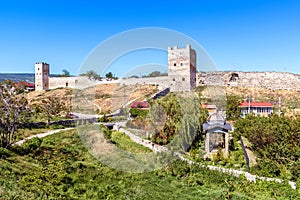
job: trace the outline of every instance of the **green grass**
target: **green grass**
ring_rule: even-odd
[[[174,162],[163,169],[152,172],[139,174],[126,173],[109,168],[94,158],[86,149],[82,144],[76,130],[66,131],[43,138],[42,141],[35,139],[26,143],[21,147],[16,147],[10,150],[0,149],[0,199],[117,199],[221,199],[299,199],[299,195],[296,190],[292,190],[287,184],[283,185],[276,183],[271,183],[261,182],[253,183],[214,171],[210,171],[199,167],[195,165],[190,166],[186,163],[181,161]],[[136,148],[126,144],[129,140],[120,133],[113,133],[114,142],[121,147],[135,152]],[[138,151],[141,150],[138,146]]]
[[[111,141],[115,143],[121,148],[127,151],[135,153],[141,153],[152,152],[152,150],[148,148],[134,142],[124,133],[120,132],[112,132],[111,137]]]

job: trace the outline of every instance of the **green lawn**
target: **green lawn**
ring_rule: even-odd
[[[23,146],[8,150],[0,148],[0,199],[144,199],[233,199],[299,199],[299,194],[296,190],[292,190],[287,184],[283,185],[276,183],[259,182],[253,183],[224,174],[200,168],[196,165],[190,166],[186,163],[181,161],[177,161],[162,169],[152,172],[139,174],[127,173],[112,169],[102,164],[90,154],[82,144],[76,130],[66,131],[40,139],[34,139],[23,144]],[[112,139],[119,147],[138,152],[146,150],[129,142],[127,137],[117,132],[116,135],[112,134]]]

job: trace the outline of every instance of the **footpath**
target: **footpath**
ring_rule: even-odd
[[[174,154],[177,155],[180,159],[185,161],[189,163],[190,164],[195,164],[201,167],[206,168],[209,170],[214,170],[231,175],[235,176],[236,177],[245,176],[248,181],[251,181],[256,182],[256,180],[271,181],[280,183],[284,183],[284,180],[276,178],[263,177],[251,174],[247,172],[239,170],[229,168],[217,167],[219,166],[206,165],[194,162],[186,158],[181,154],[177,152]],[[123,132],[128,136],[135,142],[144,146],[151,149],[152,151],[156,153],[156,152],[169,151],[166,147],[155,144],[149,140],[143,139],[140,137],[123,128],[121,128],[121,122],[120,124],[116,123],[113,129],[118,131]],[[75,128],[66,128],[64,129],[60,129],[46,132],[28,137],[13,144],[14,145],[21,145],[26,141],[35,137],[42,138],[63,131],[71,130]],[[288,180],[288,184],[294,189],[296,189],[296,183]]]

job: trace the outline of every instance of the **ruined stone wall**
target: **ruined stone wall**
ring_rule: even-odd
[[[300,91],[300,75],[298,74],[287,73],[277,72],[223,72],[217,71],[219,72],[213,72],[197,73],[197,85],[211,85],[234,86],[249,87],[256,88],[254,87],[265,88],[275,90],[280,89],[291,90],[295,90]]]
[[[300,91],[300,75],[298,74],[285,73],[275,72],[227,72],[218,71],[214,72],[197,73],[197,86],[202,85],[212,85],[229,86],[254,87],[265,88],[275,90],[279,89],[292,90]],[[91,80],[86,77],[49,77],[49,89],[54,89],[60,87],[66,87],[67,83],[69,88],[76,88],[80,89],[90,87],[99,84],[118,83],[126,85],[145,84],[151,84],[159,85],[161,89],[163,89],[171,86],[172,80],[167,76],[163,76],[159,77],[135,78],[130,78],[108,81],[109,80],[95,81]]]
[[[86,88],[100,84],[116,83],[120,81],[116,80],[111,80],[109,81],[105,79],[98,81],[92,80],[87,77],[83,76],[77,76],[75,77],[50,77],[49,80],[49,89],[62,88],[72,88],[81,89]]]
[[[165,88],[170,87],[170,80],[168,76],[159,76],[161,77],[156,77],[138,78],[132,78],[120,79],[119,83],[121,84],[128,85],[143,84],[148,84],[153,85],[151,84],[159,85],[162,87],[160,88]]]

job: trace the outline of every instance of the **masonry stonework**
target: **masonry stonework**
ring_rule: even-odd
[[[277,90],[281,89],[286,90],[293,90],[300,91],[300,75],[298,74],[287,73],[279,72],[232,72],[213,71],[215,72],[205,72],[197,73],[197,85],[208,85],[231,86],[236,86],[254,88],[264,88],[273,90]]]
[[[190,47],[192,46],[188,44],[185,48],[178,48],[176,45],[174,48],[168,47],[168,74],[170,89],[170,91],[174,92],[183,91],[191,91],[195,86],[196,88],[196,52]]]
[[[49,64],[42,62],[38,62],[36,63],[35,64],[35,90],[40,91],[44,90],[48,90],[49,88]]]

